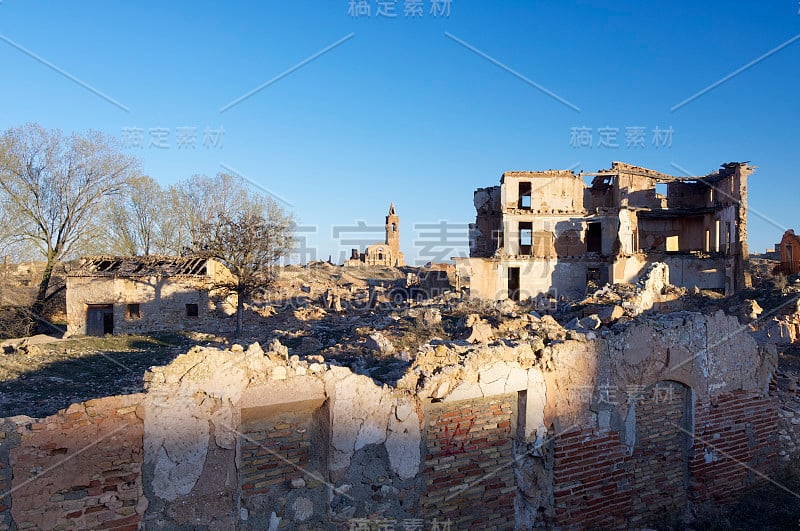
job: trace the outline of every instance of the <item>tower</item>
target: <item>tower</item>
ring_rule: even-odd
[[[397,216],[393,203],[391,202],[388,215],[386,217],[385,229],[386,235],[385,243],[388,245],[392,252],[393,257],[400,257],[399,240],[399,216]]]

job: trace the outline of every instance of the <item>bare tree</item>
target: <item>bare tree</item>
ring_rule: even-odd
[[[66,137],[60,130],[47,130],[36,124],[28,124],[21,127],[7,130],[0,137],[0,193],[8,214],[18,223],[13,239],[34,244],[45,259],[46,263],[32,309],[35,314],[40,314],[45,301],[53,267],[61,259],[70,255],[80,242],[90,236],[96,225],[91,222],[105,197],[119,192],[124,182],[136,172],[138,163],[135,159],[122,155],[116,143],[98,132],[90,131],[84,135],[74,133]]]
[[[237,277],[228,284],[215,286],[237,293],[236,336],[242,336],[244,301],[256,288],[270,286],[276,278],[275,264],[292,250],[294,243],[294,217],[285,211],[271,198],[247,192],[242,182],[226,175],[225,181],[246,191],[238,199],[238,204],[230,204],[226,210],[218,211],[196,225],[194,232],[194,250],[197,254],[218,260]]]
[[[219,173],[214,177],[196,174],[172,187],[170,191],[172,209],[177,217],[177,229],[180,242],[179,254],[192,247],[198,236],[198,230],[214,220],[220,213],[253,210],[258,211],[261,205],[253,205],[258,202],[258,196],[252,193],[242,179],[223,173]]]
[[[166,242],[160,236],[162,225],[170,216],[170,210],[166,204],[166,194],[155,180],[148,176],[134,176],[127,180],[120,194],[109,197],[106,204],[107,214],[106,224],[109,241],[108,246],[115,254],[132,255],[167,254],[169,250],[161,245]]]

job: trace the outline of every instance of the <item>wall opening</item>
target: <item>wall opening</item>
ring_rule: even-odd
[[[725,241],[724,250],[725,254],[729,254],[731,250],[731,242],[733,241],[732,234],[731,223],[726,221],[725,230],[725,238],[724,243]]]
[[[520,249],[519,254],[526,255],[530,255],[531,253],[533,236],[532,231],[532,222],[519,222],[519,247]]]
[[[516,302],[520,300],[520,267],[508,267],[508,297]]]
[[[655,192],[657,196],[666,197],[667,197],[668,193],[668,187],[667,183],[656,183],[655,188]]]
[[[532,189],[531,182],[519,182],[518,195],[519,197],[518,208],[525,209],[532,209]]]
[[[494,250],[500,249],[504,246],[503,234],[503,230],[492,230],[492,238],[494,246]]]
[[[186,312],[186,316],[189,317],[198,317],[199,313],[199,309],[198,304],[193,303],[189,303],[185,305]]]
[[[102,337],[107,334],[113,334],[114,327],[113,308],[113,304],[102,304],[100,305],[87,305],[87,335]]]
[[[126,314],[127,318],[133,320],[141,318],[140,303],[132,303],[127,305]]]
[[[586,248],[587,252],[591,252],[600,253],[602,250],[602,227],[600,222],[589,222],[587,227],[586,236]]]
[[[678,234],[671,236],[666,236],[666,252],[680,252],[680,243]]]
[[[593,283],[596,285],[598,285],[600,281],[600,269],[597,267],[588,267],[587,270],[586,281],[587,279],[587,284]]]

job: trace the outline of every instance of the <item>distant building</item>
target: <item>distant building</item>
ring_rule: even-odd
[[[94,335],[138,333],[160,331],[219,329],[219,318],[235,314],[236,308],[235,295],[229,296],[217,287],[223,282],[234,278],[227,268],[215,261],[197,257],[167,257],[163,256],[117,257],[96,256],[82,259],[79,265],[68,272],[66,283],[68,335]]]
[[[568,170],[507,172],[502,175],[500,185],[476,190],[473,197],[478,216],[470,229],[470,258],[455,258],[459,277],[476,297],[487,299],[525,299],[543,294],[576,298],[584,295],[588,285],[635,282],[648,266],[657,261],[668,263],[671,284],[715,290],[731,295],[746,286],[745,261],[748,255],[746,237],[747,179],[754,169],[746,163],[727,163],[718,171],[700,177],[676,177],[620,162],[613,162],[611,168],[593,173],[576,174]],[[591,186],[583,180],[592,176]]]
[[[397,216],[393,203],[391,203],[385,224],[386,239],[383,243],[376,243],[368,246],[362,254],[358,249],[352,249],[351,258],[345,261],[345,266],[371,266],[400,267],[405,265],[404,256],[399,247],[399,240],[400,236],[399,225],[399,216]]]
[[[777,246],[780,254],[780,265],[779,270],[784,274],[788,275],[800,272],[800,236],[795,235],[793,230],[789,229],[784,234],[781,241]]]

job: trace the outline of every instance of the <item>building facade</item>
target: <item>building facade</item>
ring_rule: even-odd
[[[228,269],[216,261],[197,257],[167,257],[163,256],[119,257],[85,257],[77,267],[68,272],[66,286],[68,335],[95,335],[139,333],[161,331],[219,329],[219,318],[233,315],[236,310],[236,298],[218,287],[234,278]]]
[[[746,163],[727,163],[716,172],[700,177],[676,177],[620,162],[613,162],[610,169],[578,174],[568,170],[503,173],[500,185],[475,190],[476,222],[470,226],[470,258],[455,258],[460,282],[469,286],[471,295],[485,299],[524,299],[542,294],[578,298],[586,294],[587,286],[637,281],[641,272],[655,261],[668,263],[671,284],[715,290],[731,295],[745,286],[747,178],[754,169]]]
[[[797,236],[791,228],[784,233],[781,241],[777,246],[780,258],[780,262],[779,271],[786,275],[794,274],[800,272],[800,236]]]

